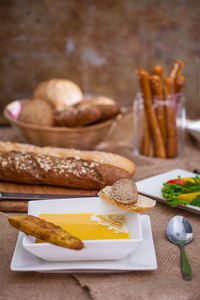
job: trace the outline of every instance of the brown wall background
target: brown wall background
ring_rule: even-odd
[[[114,1],[104,0],[80,0],[75,1],[69,0],[58,0],[54,1],[48,0],[0,0],[0,58],[0,109],[1,113],[6,104],[14,99],[30,97],[33,89],[38,83],[46,79],[57,77],[68,78],[80,85],[84,93],[102,94],[113,97],[121,104],[126,106],[131,105],[138,88],[137,79],[135,71],[137,67],[143,67],[150,70],[153,64],[160,64],[165,66],[166,74],[175,58],[183,60],[185,64],[184,73],[186,80],[185,95],[187,103],[187,115],[192,118],[200,118],[200,4],[200,0],[175,0],[171,1],[161,0],[118,0]],[[1,123],[4,122],[1,116]]]

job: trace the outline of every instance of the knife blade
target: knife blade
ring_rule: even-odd
[[[74,194],[70,195],[62,194],[44,194],[26,193],[18,193],[4,192],[0,192],[0,200],[36,200],[55,199],[62,199],[69,198],[88,197],[95,197],[95,195],[88,195]]]

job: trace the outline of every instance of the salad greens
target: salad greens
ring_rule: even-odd
[[[185,181],[185,184],[163,183],[162,194],[162,196],[166,199],[166,203],[172,207],[175,207],[180,204],[183,205],[191,205],[195,206],[200,207],[200,178],[199,176],[194,176],[196,177],[192,177],[193,181]],[[196,193],[199,192],[199,193],[198,195],[194,195],[195,198],[191,201],[187,201],[179,198],[179,195],[183,194],[187,194]]]

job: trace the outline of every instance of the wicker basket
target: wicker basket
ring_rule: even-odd
[[[120,117],[122,115],[118,115],[117,117],[101,123],[89,126],[77,128],[55,127],[50,127],[34,125],[22,122],[17,120],[19,113],[21,107],[26,100],[21,101],[17,100],[7,105],[4,110],[4,117],[10,122],[17,134],[23,142],[32,144],[40,146],[52,146],[57,147],[72,148],[84,150],[91,150],[95,148],[98,144],[104,140],[110,130],[115,126],[116,122]]]

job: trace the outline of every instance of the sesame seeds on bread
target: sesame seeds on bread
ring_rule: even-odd
[[[122,169],[128,173],[130,178],[132,177],[135,172],[136,168],[134,163],[130,160],[124,157],[119,155],[101,151],[83,151],[79,150],[62,148],[50,147],[40,147],[32,145],[19,143],[7,142],[0,142],[0,151],[6,151],[26,152],[56,157],[62,158],[64,159],[68,157],[77,159],[81,159],[111,166]]]
[[[84,151],[69,149],[63,149],[51,147],[38,147],[32,145],[8,142],[0,142],[0,181],[17,182],[31,184],[43,184],[61,186],[76,188],[89,189],[98,190],[108,185],[112,185],[116,181],[123,178],[131,178],[135,170],[135,166],[133,162],[121,156],[110,153],[95,151]]]

